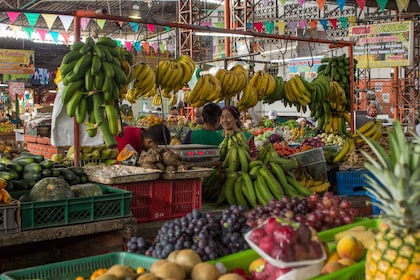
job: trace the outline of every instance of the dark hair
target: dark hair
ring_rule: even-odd
[[[219,122],[219,118],[221,114],[222,110],[217,104],[213,103],[209,103],[205,105],[202,110],[202,114],[204,122],[209,124],[211,125],[215,125]]]
[[[163,124],[157,124],[150,127],[143,132],[143,137],[152,139],[156,144],[161,145],[168,145],[171,139],[171,137],[169,129]]]
[[[237,121],[236,123],[239,128],[241,127],[240,114],[240,112],[236,107],[232,105],[227,105],[229,106],[225,106],[222,110],[228,110]]]

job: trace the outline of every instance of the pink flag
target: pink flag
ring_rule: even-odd
[[[70,45],[69,44],[69,40],[70,34],[68,33],[60,33],[61,37],[62,36],[66,46]]]
[[[131,51],[132,45],[133,44],[129,41],[127,41],[126,40],[125,45],[128,51]]]
[[[48,30],[42,29],[38,29],[37,31],[39,34],[42,41],[45,41],[45,37],[48,32]]]
[[[18,12],[6,12],[6,13],[8,16],[11,23],[14,23],[17,18],[18,17],[20,13]]]
[[[153,24],[146,24],[146,25],[148,29],[151,33],[154,33],[155,27],[155,25]]]
[[[90,18],[88,18],[82,17],[80,20],[80,24],[83,31],[86,29],[90,21]]]
[[[363,10],[365,6],[366,2],[366,0],[356,0],[356,2],[361,10]]]
[[[299,20],[299,27],[300,29],[304,29],[306,26],[306,20]]]
[[[298,4],[299,6],[303,6],[303,5],[305,2],[305,0],[298,0]]]

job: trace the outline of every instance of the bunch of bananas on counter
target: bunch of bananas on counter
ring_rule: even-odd
[[[182,55],[175,59],[165,60],[159,62],[155,69],[156,82],[156,86],[159,87],[167,92],[176,92],[181,89],[190,81],[193,74],[195,70],[195,63],[188,55]]]
[[[98,127],[101,130],[106,146],[116,146],[116,141],[114,136],[122,130],[118,101],[120,97],[120,91],[127,87],[128,81],[131,75],[130,68],[130,64],[132,60],[131,54],[127,51],[118,48],[116,42],[110,38],[106,37],[98,38],[96,43],[92,37],[88,37],[85,42],[75,42],[71,47],[69,53],[64,56],[60,67],[60,72],[63,78],[64,89],[62,95],[62,101],[65,105],[67,110],[67,115],[71,117],[75,116],[77,123],[87,123],[87,131],[90,136],[96,135]]]
[[[273,93],[276,86],[276,82],[273,76],[270,74],[264,71],[261,70],[254,73],[249,82],[251,86],[255,88],[257,90],[258,98],[259,100],[263,100],[266,96],[268,96]]]
[[[229,70],[223,69],[219,69],[216,73],[216,77],[219,81],[221,85],[221,89],[220,94],[217,100],[217,102],[221,100],[228,99],[234,96],[239,93],[244,89],[248,82],[248,73],[245,68],[241,65],[236,65]]]
[[[206,74],[199,77],[197,82],[191,91],[184,92],[184,102],[190,104],[194,107],[200,107],[208,102],[212,102],[218,100],[221,96],[221,91],[222,89],[220,81],[214,76],[210,74]]]
[[[350,94],[350,89],[349,85],[350,81],[350,58],[345,56],[347,55],[342,53],[342,55],[329,58],[325,58],[321,59],[321,64],[318,68],[317,73],[318,71],[318,76],[323,75],[327,77],[332,81],[338,82],[345,91],[347,98],[347,105],[345,109],[347,112],[350,108],[349,100]],[[357,62],[354,58],[354,66],[356,69]],[[354,76],[353,79],[357,79]]]
[[[279,157],[272,144],[263,146],[256,160],[250,161],[250,157],[249,148],[246,140],[242,133],[235,133],[237,134],[228,135],[219,146],[222,163],[225,173],[225,180],[221,188],[218,192],[213,192],[212,196],[217,198],[217,203],[222,203],[226,202],[232,205],[241,205],[254,208],[258,205],[267,205],[271,199],[279,200],[285,195],[292,197],[301,197],[310,195],[312,192],[307,188],[299,183],[292,172],[298,168],[298,162],[294,159],[288,159]]]
[[[356,149],[356,145],[355,141],[356,140],[351,137],[347,137],[341,149],[334,157],[332,161],[334,163],[342,162],[346,157],[349,153],[351,153]]]
[[[327,191],[330,187],[331,185],[327,178],[323,180],[314,180],[312,176],[303,168],[302,168],[295,170],[294,174],[295,174],[297,180],[301,185],[306,187],[307,188],[312,192],[314,192],[318,193]]]

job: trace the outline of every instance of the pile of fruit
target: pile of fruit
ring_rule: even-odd
[[[248,217],[247,222],[250,227],[255,227],[263,223],[268,217],[273,216],[285,218],[308,225],[318,231],[324,230],[343,225],[352,223],[356,214],[357,210],[351,207],[350,201],[342,199],[338,196],[334,195],[330,192],[328,192],[321,196],[314,193],[308,197],[300,199],[296,197],[290,198],[285,196],[281,201],[271,200],[267,206],[259,206],[256,208],[249,211],[247,215]]]
[[[35,155],[28,152],[21,152],[19,157],[12,160],[5,158],[1,158],[0,163],[0,177],[7,181],[6,189],[9,191],[18,190],[30,190],[37,182],[46,177],[63,177],[68,184],[73,185],[87,182],[87,178],[83,168],[73,167],[68,167],[45,158],[41,155]]]
[[[139,118],[137,122],[138,126],[145,127],[149,127],[154,125],[163,123],[163,121],[162,117],[152,114],[151,114],[146,117],[143,117]]]
[[[167,173],[173,173],[179,171],[183,171],[187,170],[191,167],[181,160],[178,154],[176,154],[173,150],[163,147],[156,146],[151,148],[147,151],[142,151],[139,157],[138,162],[138,166],[148,169],[157,169],[163,171]]]
[[[129,252],[142,253],[158,258],[167,258],[173,250],[191,249],[198,253],[198,254],[203,261],[211,260],[223,256],[242,251],[249,248],[243,236],[243,234],[251,229],[246,223],[246,218],[243,207],[231,206],[230,208],[223,210],[222,215],[219,217],[209,214],[203,214],[199,210],[195,209],[190,213],[183,217],[165,222],[160,229],[153,243],[144,240],[143,238],[134,236],[128,241],[127,246]]]
[[[0,122],[0,133],[10,133],[14,132],[14,130],[16,127],[17,126],[8,120],[7,120],[3,122]]]
[[[218,203],[226,202],[230,205],[240,205],[253,208],[259,205],[267,205],[272,198],[279,200],[285,195],[293,197],[295,196],[299,197],[308,196],[312,193],[309,189],[299,183],[293,174],[294,170],[299,169],[298,161],[294,159],[281,158],[274,149],[272,144],[268,144],[260,148],[257,160],[251,161],[249,146],[242,133],[235,133],[225,137],[219,146],[220,153],[220,157],[226,180],[218,191],[212,191],[206,198],[211,199],[215,197]]]

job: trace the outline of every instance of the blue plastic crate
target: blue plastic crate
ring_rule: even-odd
[[[353,171],[340,171],[336,173],[337,191],[337,195],[349,195],[358,196],[367,195],[365,188],[368,184],[367,176],[372,176],[371,172],[367,170],[357,170]]]
[[[380,208],[373,204],[372,203],[372,214],[375,215],[380,215],[381,213],[381,212]],[[372,202],[373,203],[378,203],[377,199],[376,198],[376,197],[369,193],[368,192],[368,196],[371,198]]]

